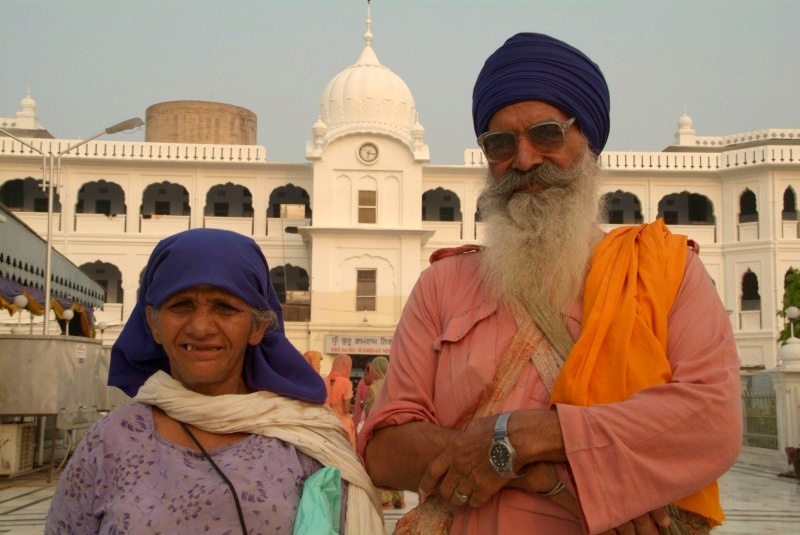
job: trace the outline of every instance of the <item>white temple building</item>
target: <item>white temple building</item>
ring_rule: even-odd
[[[134,306],[140,273],[158,240],[181,230],[200,227],[229,229],[253,237],[265,253],[285,309],[287,334],[299,350],[316,349],[329,356],[343,351],[356,357],[355,366],[376,354],[386,354],[406,298],[431,253],[437,248],[482,242],[482,224],[475,205],[487,170],[479,148],[466,148],[462,165],[433,165],[410,87],[378,59],[368,22],[362,50],[353,49],[355,60],[321,89],[318,120],[310,128],[304,163],[273,163],[266,157],[267,149],[254,143],[256,118],[250,111],[229,104],[186,101],[156,104],[147,110],[146,142],[92,141],[63,155],[53,198],[53,247],[106,289],[105,303],[95,318],[107,325],[102,342],[111,345]],[[673,231],[695,239],[733,324],[743,369],[770,369],[779,364],[777,338],[784,321],[775,314],[782,304],[785,275],[800,264],[797,194],[800,189],[800,129],[772,129],[720,137],[697,136],[690,117],[683,111],[673,144],[658,152],[603,152],[601,188],[608,211],[606,227],[664,218]],[[48,191],[41,191],[42,156],[10,137],[0,135],[0,202],[43,237],[47,234]],[[0,118],[0,126],[49,155],[77,141],[53,138],[41,126],[29,91],[14,118]],[[0,276],[22,277],[9,254],[0,260]],[[43,276],[31,267],[26,279],[43,286]],[[9,332],[18,320],[1,318],[0,332]]]

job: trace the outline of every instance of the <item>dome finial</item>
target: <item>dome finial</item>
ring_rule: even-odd
[[[371,31],[371,9],[370,0],[367,0],[367,16],[366,20],[365,25],[366,30],[363,38],[367,46],[371,46],[371,43],[374,37]]]
[[[29,85],[26,91],[26,95],[20,102],[21,107],[21,111],[17,115],[23,114],[29,116],[35,116],[36,103],[31,94],[31,89]]]
[[[695,143],[695,131],[693,128],[693,122],[691,118],[688,114],[688,110],[686,104],[683,107],[683,114],[678,120],[678,130],[675,134],[675,145],[691,145]]]

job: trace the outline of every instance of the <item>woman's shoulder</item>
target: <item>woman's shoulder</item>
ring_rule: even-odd
[[[121,406],[114,409],[104,416],[94,422],[90,429],[89,433],[95,435],[103,437],[110,436],[124,435],[128,436],[132,433],[150,432],[153,428],[152,421],[152,414],[150,406],[142,403],[134,402],[127,405]]]

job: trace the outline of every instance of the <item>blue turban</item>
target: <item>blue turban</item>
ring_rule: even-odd
[[[157,244],[145,267],[135,307],[123,330],[112,348],[108,384],[118,387],[131,397],[135,396],[142,384],[155,372],[161,370],[169,373],[169,360],[161,345],[155,342],[146,321],[146,305],[158,307],[171,296],[182,290],[201,285],[209,285],[223,290],[241,299],[256,309],[274,311],[278,318],[277,325],[269,328],[258,346],[247,346],[243,374],[247,385],[254,390],[265,390],[296,399],[322,404],[327,396],[323,380],[285,336],[281,306],[270,280],[268,264],[258,245],[250,238],[234,232],[212,229],[193,229],[165,238]]]
[[[509,39],[487,59],[477,78],[473,92],[473,118],[475,134],[479,136],[486,131],[493,115],[504,106],[527,100],[535,100],[545,102],[576,118],[595,155],[601,152],[608,138],[610,127],[610,98],[607,84],[599,67],[580,51],[568,44],[546,35],[534,33],[519,33]]]

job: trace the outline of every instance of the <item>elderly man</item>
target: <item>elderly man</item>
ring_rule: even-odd
[[[715,480],[736,461],[741,437],[738,359],[729,319],[691,241],[670,233],[661,221],[604,234],[598,228],[597,159],[609,133],[609,93],[598,66],[574,47],[548,36],[528,33],[515,35],[488,58],[476,81],[472,99],[475,131],[490,168],[479,208],[487,227],[486,246],[437,251],[410,296],[393,340],[390,369],[381,395],[360,435],[359,449],[375,485],[420,491],[424,503],[401,520],[397,532],[412,533],[657,533],[659,527],[684,525],[701,534],[724,520]]]

